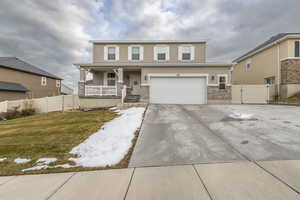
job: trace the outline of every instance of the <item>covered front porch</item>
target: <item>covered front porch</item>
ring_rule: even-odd
[[[130,101],[139,101],[140,94],[141,90],[141,69],[136,67],[135,68],[113,67],[95,67],[85,68],[81,67],[80,70],[79,95],[82,97],[97,98],[120,98],[123,102],[127,100]],[[91,75],[86,75],[89,73]]]

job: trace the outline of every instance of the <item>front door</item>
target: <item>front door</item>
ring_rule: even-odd
[[[132,89],[132,90],[131,94],[134,95],[140,95],[140,85],[141,81],[140,76],[139,74],[130,74],[130,86]]]

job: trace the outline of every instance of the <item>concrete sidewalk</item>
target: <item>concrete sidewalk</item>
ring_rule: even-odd
[[[162,167],[132,168],[116,170],[95,171],[89,172],[68,173],[41,175],[31,175],[8,177],[0,177],[0,199],[7,200],[42,200],[46,199],[55,200],[80,200],[84,199],[89,200],[119,200],[123,199],[130,200],[154,200],[165,199],[180,200],[184,199],[219,200],[224,199],[229,200],[279,200],[300,199],[300,160],[292,160],[288,161],[270,161],[254,163],[250,162],[223,163],[215,164],[187,165]]]

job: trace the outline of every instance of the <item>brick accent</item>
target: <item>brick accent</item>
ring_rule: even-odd
[[[300,59],[288,59],[281,62],[281,84],[300,84]]]
[[[231,86],[226,86],[226,89],[219,89],[219,87],[217,86],[208,86],[207,88],[208,96],[208,100],[231,100],[232,96],[231,95]]]

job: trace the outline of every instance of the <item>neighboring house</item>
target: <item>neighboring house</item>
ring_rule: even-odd
[[[62,83],[61,84],[61,94],[64,95],[69,95],[74,94],[74,90],[66,85]]]
[[[0,57],[0,101],[9,100],[14,100],[28,98],[39,98],[47,96],[53,96],[60,95],[61,80],[63,79],[56,76],[36,67],[21,60],[15,57]]]
[[[26,92],[27,93],[28,91],[29,90],[22,85],[17,83],[6,82],[0,81],[0,103],[1,101],[10,100],[23,99],[27,98]]]
[[[272,37],[268,40],[242,56],[234,60],[234,64],[232,76],[232,85],[241,85],[246,84],[250,85],[259,84],[273,84],[276,86],[277,96],[283,98],[289,97],[300,91],[300,54],[299,49],[300,33],[281,33]]]
[[[98,99],[98,101],[111,101],[119,102],[122,95],[122,90],[126,85],[127,91],[126,100],[139,99],[143,102],[173,104],[186,104],[229,103],[231,99],[231,81],[230,72],[231,64],[217,63],[206,63],[206,41],[170,41],[166,40],[158,41],[123,41],[92,41],[93,45],[93,59],[92,63],[84,64],[74,64],[80,68],[79,94],[82,99]],[[93,74],[92,86],[90,81],[86,81],[86,75],[87,71]]]

